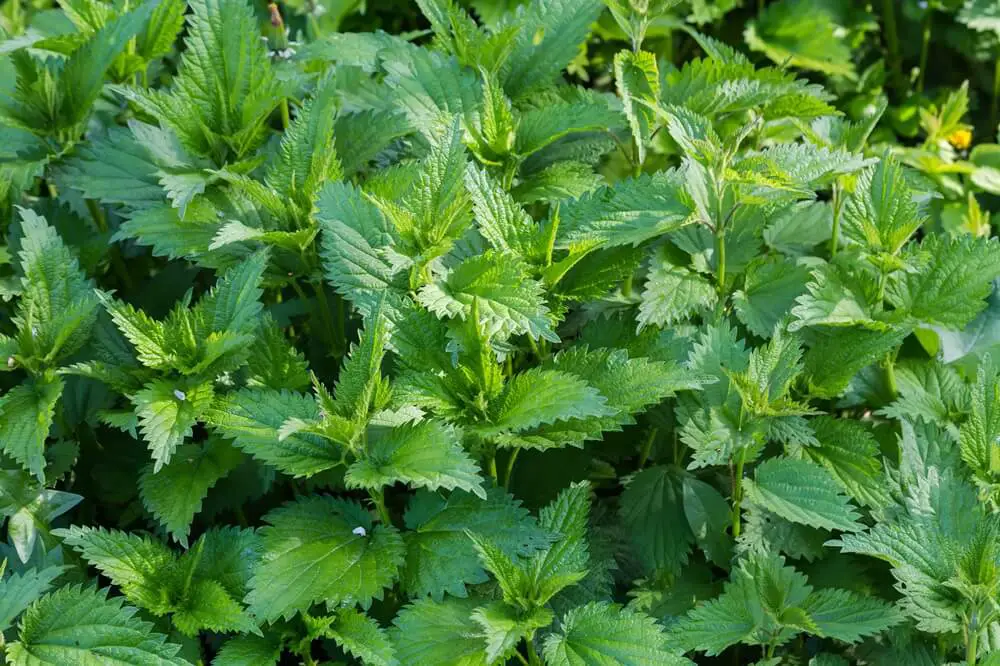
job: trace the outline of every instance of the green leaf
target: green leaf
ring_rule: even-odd
[[[458,488],[475,494],[485,500],[486,495],[478,467],[465,451],[455,430],[438,421],[428,420],[401,425],[384,432],[369,432],[368,452],[365,457],[352,464],[347,470],[345,478],[348,487],[357,487],[375,490],[401,481],[411,487],[432,490]]]
[[[610,108],[606,102],[596,95],[589,98],[580,93],[581,100],[576,101],[560,102],[524,112],[519,119],[514,149],[519,155],[527,156],[572,133],[590,131],[614,131],[620,124],[621,117],[619,112]]]
[[[446,601],[418,600],[404,607],[393,620],[392,639],[396,649],[396,655],[403,666],[417,666],[423,664],[448,664],[456,666],[487,666],[492,662],[487,659],[486,649],[487,645],[481,629],[471,618],[473,612],[479,604],[478,600],[450,598]]]
[[[776,325],[786,317],[799,297],[804,293],[810,274],[807,268],[789,263],[786,259],[777,261],[759,261],[751,263],[746,272],[744,289],[734,293],[733,298],[734,307],[738,317],[754,334],[765,338],[770,337]]]
[[[356,609],[342,609],[337,613],[335,623],[324,633],[336,641],[343,649],[359,659],[366,665],[377,666],[391,666],[396,663],[393,648],[385,632],[375,621]]]
[[[243,457],[226,442],[210,441],[203,445],[191,444],[180,447],[175,453],[171,461],[156,473],[152,464],[145,466],[139,478],[139,493],[144,505],[173,537],[186,548],[193,518],[201,511],[203,501],[212,487],[242,462]]]
[[[154,473],[158,472],[169,463],[174,452],[193,432],[192,428],[214,400],[212,384],[206,383],[190,386],[157,379],[148,384],[132,398],[141,432],[148,445],[154,460]]]
[[[404,558],[405,550],[402,538],[394,527],[382,525],[373,528],[370,514],[355,503],[326,496],[311,496],[286,504],[263,517],[268,525],[260,530],[263,552],[261,565],[254,572],[246,600],[253,615],[270,623],[281,617],[289,619],[298,612],[306,612],[313,603],[322,602],[333,608],[343,603],[357,603],[367,607],[375,598],[380,599],[385,588],[394,582]]]
[[[394,275],[396,271],[384,252],[393,242],[389,223],[378,207],[363,197],[360,191],[346,183],[328,183],[322,190],[318,198],[316,217],[323,231],[321,250],[325,277],[337,292],[362,309],[370,307],[379,300],[382,294],[395,285]]]
[[[383,305],[380,301],[368,318],[359,343],[352,346],[339,374],[335,386],[335,398],[332,405],[339,415],[356,423],[366,423],[372,407],[372,402],[381,384],[380,367],[384,357],[386,345],[389,339],[388,322],[383,314]]]
[[[912,197],[903,168],[893,157],[886,155],[878,163],[862,172],[859,176],[855,190],[847,200],[842,216],[843,232],[846,238],[860,244],[871,252],[898,253],[905,243],[922,224],[924,219]]]
[[[123,605],[121,599],[109,599],[106,592],[71,585],[40,599],[24,615],[18,642],[10,643],[6,654],[13,666],[60,666],[70,663],[91,665],[114,663],[141,666],[184,665],[187,661],[176,655],[180,647],[165,642],[165,637],[152,631],[152,625],[135,617],[136,609]]]
[[[588,604],[572,610],[561,619],[559,631],[545,637],[544,654],[548,666],[602,666],[613,663],[623,666],[671,666],[692,663],[669,650],[663,630],[652,618],[607,602]]]
[[[995,239],[975,238],[968,236],[951,239],[941,234],[929,234],[920,244],[916,254],[925,256],[929,264],[917,273],[905,275],[888,290],[888,298],[893,305],[918,322],[936,324],[949,329],[961,329],[987,307],[986,299],[992,291],[992,281],[1000,275],[1000,243]]]
[[[683,492],[683,478],[677,471],[665,466],[657,466],[640,471],[630,482],[621,497],[619,517],[631,543],[633,550],[644,570],[649,573],[677,573],[687,560],[694,538],[684,513]]]
[[[53,519],[64,514],[82,501],[83,497],[76,494],[46,488],[20,470],[0,470],[0,517],[8,518],[7,535],[21,561],[26,563],[32,558],[39,535],[45,535],[50,529]]]
[[[682,171],[669,170],[619,182],[613,187],[603,187],[560,206],[560,224],[556,239],[556,248],[569,249],[575,244],[590,244],[610,246],[635,245],[677,229],[692,221],[690,207],[684,202],[682,191],[684,179]]]
[[[502,82],[504,90],[513,98],[517,98],[534,89],[550,83],[565,66],[576,56],[580,44],[584,42],[593,23],[605,7],[599,0],[532,0],[521,12],[510,14],[496,27],[499,32],[509,25],[517,25],[519,29],[511,52],[502,70]]]
[[[535,631],[550,624],[553,618],[552,612],[543,607],[534,608],[527,611],[521,611],[507,604],[496,602],[477,608],[473,613],[472,618],[482,629],[486,642],[486,654],[488,662],[493,663],[504,661],[514,654],[522,640],[530,641]]]
[[[244,389],[219,398],[203,416],[222,436],[232,439],[235,445],[255,458],[279,470],[296,477],[313,475],[341,464],[343,457],[342,451],[332,443],[317,435],[300,431],[282,437],[279,430],[287,420],[295,417],[308,422],[319,418],[319,410],[313,397],[284,390]]]
[[[488,336],[499,335],[504,338],[523,333],[535,339],[543,338],[552,342],[558,342],[559,338],[552,329],[548,308],[545,304],[542,285],[531,278],[527,265],[515,255],[488,250],[482,254],[470,257],[454,267],[443,281],[426,285],[419,292],[418,301],[429,310],[442,318],[467,318],[473,310],[473,304],[478,302],[478,309]]]
[[[686,475],[683,479],[683,504],[685,517],[696,542],[705,553],[709,560],[721,567],[728,567],[732,552],[732,544],[727,532],[731,519],[731,510],[729,505],[720,493],[709,484]]]
[[[814,633],[849,643],[857,643],[861,638],[876,634],[903,621],[904,617],[895,607],[879,599],[860,595],[842,589],[824,589],[813,593],[802,606],[815,627]]]
[[[824,466],[849,495],[862,504],[875,507],[884,506],[890,500],[884,485],[878,444],[869,429],[861,423],[850,419],[821,416],[810,420],[818,445],[802,448],[803,452],[807,458]]]
[[[64,567],[52,566],[41,570],[31,569],[19,574],[15,573],[5,578],[0,578],[0,631],[5,631],[12,626],[17,617],[41,596],[51,588],[52,584],[64,571]]]
[[[475,532],[511,556],[526,556],[549,543],[550,537],[517,501],[500,490],[489,490],[485,501],[467,493],[458,491],[451,493],[446,500],[432,493],[420,492],[412,499],[404,517],[407,529],[403,536],[406,544],[406,560],[401,579],[403,587],[411,597],[430,596],[439,601],[445,593],[462,598],[467,595],[466,586],[485,582],[487,578],[471,541],[466,535],[465,530]]]
[[[45,479],[44,469],[46,465],[44,454],[45,443],[52,425],[56,406],[65,385],[60,377],[53,377],[48,379],[30,380],[12,389],[0,398],[0,437],[3,452],[17,462],[41,481]]]
[[[859,516],[830,474],[820,466],[807,461],[787,458],[774,458],[765,461],[755,471],[754,482],[746,484],[746,494],[751,501],[790,521],[818,528],[851,532],[860,530],[862,526],[857,523]]]
[[[607,399],[585,381],[575,376],[562,371],[534,368],[511,377],[499,396],[490,404],[489,423],[477,426],[478,431],[486,435],[526,430],[542,425],[579,418],[611,416],[615,414],[614,410],[607,407]]]
[[[706,279],[695,273],[684,268],[673,265],[664,258],[656,256],[652,259],[649,272],[641,297],[637,319],[641,327],[652,326],[662,327],[682,321],[701,311],[709,309],[715,304],[717,296],[715,289]]]
[[[240,635],[225,642],[212,662],[212,666],[273,666],[279,662],[281,651],[281,644],[273,638],[250,635]]]
[[[125,594],[132,602],[147,608],[165,611],[164,604],[170,602],[163,593],[169,584],[163,577],[175,560],[173,552],[159,542],[116,530],[75,526],[52,532],[68,546],[78,551],[86,561],[96,568]]]
[[[744,39],[752,50],[762,52],[773,62],[783,67],[790,66],[813,70],[827,74],[856,78],[849,45],[839,37],[844,31],[834,10],[835,4],[818,4],[804,0],[782,0],[768,5],[758,16],[757,20],[750,22],[744,32]]]
[[[655,115],[650,106],[656,104],[660,96],[660,77],[655,57],[652,53],[641,51],[635,53],[623,50],[616,54],[614,64],[616,86],[631,128],[638,164],[645,163],[647,145],[651,137],[655,121]]]
[[[79,264],[54,227],[50,226],[44,218],[29,210],[21,209],[21,229],[20,250],[18,254],[22,275],[22,293],[14,320],[18,330],[18,356],[49,367],[79,350],[85,343],[96,319],[98,301],[93,289],[93,282],[86,277]]]

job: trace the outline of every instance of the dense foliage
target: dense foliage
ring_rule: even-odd
[[[989,220],[999,203],[1000,1],[782,0],[741,7],[740,0],[294,0],[267,6],[220,0],[9,0],[0,7],[0,656],[14,666],[361,664],[369,666],[640,666],[720,663],[800,666],[1000,664],[1000,249]]]

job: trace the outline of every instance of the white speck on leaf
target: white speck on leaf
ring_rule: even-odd
[[[356,535],[361,536],[363,537],[367,535],[367,533],[366,529],[362,526],[358,526],[352,530],[352,533]]]
[[[181,401],[185,401],[186,399],[186,394],[182,391],[178,389],[174,389],[173,393],[176,398]]]

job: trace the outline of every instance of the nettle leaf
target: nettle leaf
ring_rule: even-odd
[[[572,610],[561,619],[559,632],[550,634],[544,642],[544,655],[547,663],[553,666],[596,666],[600,664],[615,663],[623,666],[691,664],[685,657],[674,654],[668,647],[668,640],[660,626],[649,617],[608,603],[591,603]]]
[[[381,432],[377,429],[368,433],[368,451],[365,457],[352,464],[346,471],[345,480],[348,486],[375,490],[399,482],[430,490],[458,488],[475,494],[485,500],[486,495],[478,467],[462,447],[460,438],[455,430],[437,421],[428,420],[412,424],[406,424]]]
[[[518,32],[510,53],[502,69],[502,86],[513,99],[551,82],[573,58],[589,33],[591,23],[595,21],[605,6],[597,0],[533,0],[520,11],[509,15],[496,27],[499,32],[509,25],[518,25]]]
[[[897,253],[925,220],[914,200],[902,166],[893,158],[887,155],[859,175],[855,191],[848,199],[843,211],[843,229],[846,237],[873,252]]]
[[[305,421],[318,420],[319,409],[313,397],[284,390],[244,389],[219,398],[205,414],[205,420],[221,435],[232,440],[237,447],[261,461],[293,476],[309,476],[332,468],[343,463],[343,451],[331,442],[318,435],[307,432],[282,433],[281,429],[287,420],[296,418]]]
[[[852,532],[863,528],[857,521],[860,516],[851,505],[828,471],[809,461],[786,458],[774,458],[764,462],[756,468],[753,482],[746,485],[746,494],[753,502],[790,521],[813,527]]]
[[[356,609],[342,609],[337,613],[335,622],[325,631],[326,635],[334,639],[344,650],[358,658],[364,663],[376,666],[390,666],[396,663],[393,648],[384,630],[371,618]]]
[[[212,662],[212,666],[273,666],[279,662],[281,651],[280,642],[274,638],[249,635],[241,635],[225,642]]]
[[[394,582],[404,561],[405,549],[402,537],[393,526],[373,526],[370,514],[356,503],[325,496],[310,496],[287,504],[267,514],[264,519],[268,525],[260,530],[262,560],[250,581],[250,591],[246,599],[251,613],[263,621],[272,622],[281,617],[289,619],[298,612],[306,612],[315,603],[323,602],[332,609],[342,604],[368,606],[374,599],[381,599],[385,588]]]
[[[679,648],[704,650],[709,655],[717,655],[729,646],[741,642],[761,645],[786,643],[799,633],[806,633],[855,643],[862,637],[876,634],[901,622],[904,618],[893,606],[875,598],[865,598],[845,590],[830,588],[814,591],[804,575],[784,563],[784,559],[776,555],[754,555],[740,561],[720,597],[700,604],[668,630],[668,636]]]
[[[857,421],[820,416],[810,421],[818,444],[801,449],[806,457],[824,466],[838,483],[859,503],[876,507],[886,505],[890,499],[884,485],[878,444],[869,428]]]
[[[929,264],[918,273],[905,275],[887,291],[890,302],[918,322],[936,324],[948,329],[960,329],[973,320],[986,306],[986,299],[992,291],[992,282],[1000,273],[997,263],[1000,258],[1000,243],[995,239],[965,237],[952,239],[936,234],[930,234],[918,245],[917,256],[924,256]]]
[[[673,265],[664,258],[656,256],[652,259],[647,279],[642,293],[637,320],[642,327],[651,325],[661,327],[685,320],[702,311],[710,309],[717,301],[717,293],[713,285],[700,275],[683,267]]]
[[[64,382],[59,376],[46,379],[30,380],[12,389],[0,398],[0,436],[4,453],[9,456],[41,481],[45,479],[44,470],[46,463],[44,456],[45,443],[53,422],[55,408],[63,390]]]
[[[628,534],[634,551],[644,569],[649,572],[676,573],[686,562],[695,538],[688,524],[684,513],[683,492],[683,478],[681,472],[666,466],[657,466],[642,471],[633,478],[622,495],[619,516]]]
[[[156,472],[153,464],[145,466],[139,479],[139,493],[145,506],[177,541],[186,547],[192,522],[202,507],[202,502],[215,484],[241,463],[243,459],[239,452],[227,443],[215,440],[201,445],[184,445],[175,452],[171,462]]]
[[[191,386],[175,384],[165,380],[154,380],[132,398],[141,432],[148,444],[154,460],[154,472],[160,471],[170,460],[176,450],[193,432],[192,428],[211,404],[214,396],[212,385],[207,383]]]
[[[806,267],[788,263],[787,260],[775,261],[765,260],[751,263],[746,272],[744,289],[734,293],[733,298],[734,307],[738,317],[754,334],[765,338],[770,336],[779,322],[783,319],[792,308],[797,298],[805,292],[811,274]]]
[[[466,318],[471,314],[475,303],[489,335],[499,334],[503,337],[524,333],[536,339],[542,338],[557,343],[559,339],[552,329],[548,308],[545,304],[542,286],[530,276],[527,265],[516,255],[489,250],[480,255],[470,257],[451,270],[443,281],[427,285],[419,291],[418,299],[427,309],[443,318]]]
[[[479,600],[450,598],[445,601],[418,600],[404,607],[394,619],[391,635],[399,662],[405,666],[430,663],[453,664],[457,666],[488,666],[491,662],[487,657],[487,645],[481,629],[472,619],[472,613],[479,604]]]
[[[655,121],[655,114],[649,106],[655,104],[660,96],[660,77],[655,57],[652,53],[641,51],[635,53],[623,50],[616,54],[614,63],[616,84],[632,132],[638,163],[642,164],[646,157],[647,143],[650,139]]]
[[[487,578],[466,530],[476,533],[510,556],[526,556],[549,543],[551,537],[514,498],[497,489],[488,491],[485,501],[465,492],[453,492],[446,500],[434,494],[421,492],[412,499],[404,517],[408,530],[403,535],[406,546],[406,558],[401,578],[403,586],[411,596],[429,595],[439,601],[445,593],[459,597],[467,596],[466,586],[485,582]]]
[[[152,625],[135,617],[136,609],[123,604],[121,599],[108,598],[107,592],[71,585],[40,599],[24,615],[18,640],[7,647],[7,656],[11,663],[20,666],[37,665],[41,666],[71,663],[117,663],[155,666],[182,665],[188,663],[178,655],[179,646],[165,642],[165,637],[152,631]]]
[[[0,631],[5,631],[12,626],[20,614],[51,588],[53,583],[64,571],[64,567],[54,566],[39,570],[31,568],[23,573],[15,573],[5,578],[0,577]]]
[[[685,173],[677,170],[669,170],[620,182],[613,187],[604,187],[560,206],[560,224],[556,238],[556,248],[571,249],[574,244],[589,244],[610,246],[635,245],[675,230],[693,221],[691,208],[686,204],[682,194]]]

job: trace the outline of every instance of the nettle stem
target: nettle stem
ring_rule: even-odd
[[[967,641],[966,658],[967,666],[976,666],[977,661],[978,641],[978,620],[977,611],[974,610],[971,615],[967,631]]]
[[[658,428],[652,427],[642,447],[638,464],[637,469],[641,470],[644,467],[648,460],[656,437],[658,433]]]
[[[376,491],[369,491],[369,494],[378,511],[379,517],[383,525],[388,526],[392,526],[391,517],[385,503],[384,493],[384,489],[381,488]]]
[[[717,290],[721,302],[725,294],[726,266],[726,256],[725,229],[720,224],[715,233],[715,251],[717,262]]]
[[[1000,53],[998,53],[995,62],[994,75],[990,114],[990,129],[991,133],[996,131],[997,126],[998,106],[998,97],[1000,97]]]
[[[922,36],[918,78],[917,83],[917,92],[922,93],[924,89],[925,77],[932,31],[932,24],[933,12],[929,7],[926,11],[922,24]]]
[[[741,507],[743,496],[743,482],[744,467],[746,458],[747,446],[742,446],[739,452],[736,463],[733,481],[732,504],[732,532],[734,540],[741,535]]]
[[[504,479],[504,489],[509,490],[512,479],[514,468],[520,449],[514,448],[508,460]]]
[[[899,86],[904,80],[901,67],[900,48],[895,15],[894,0],[883,0],[883,7],[882,12],[884,28],[883,34],[884,34],[887,42],[888,52],[888,59],[895,85]]]
[[[839,246],[839,237],[841,216],[841,212],[843,204],[843,193],[838,183],[834,183],[832,191],[833,222],[830,249],[831,258],[836,256]]]

